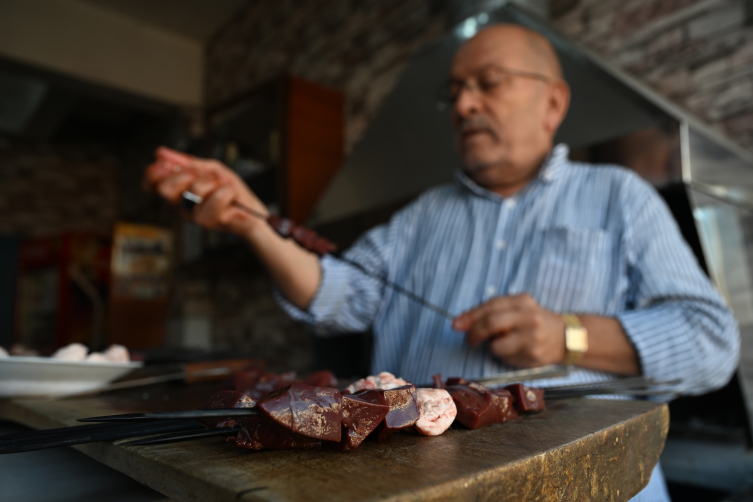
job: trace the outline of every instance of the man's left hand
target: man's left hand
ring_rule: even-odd
[[[560,316],[542,308],[534,298],[527,294],[512,296],[502,296],[494,298],[476,308],[462,314],[453,320],[453,328],[458,331],[465,331],[467,343],[472,346],[476,346],[487,340],[493,354],[510,365],[521,367],[531,367],[562,363],[565,356],[565,322]]]

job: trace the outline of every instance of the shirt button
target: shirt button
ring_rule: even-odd
[[[516,205],[516,200],[513,198],[509,198],[505,200],[505,204],[507,208],[511,209],[515,207]]]
[[[506,245],[506,243],[504,240],[500,239],[497,239],[495,243],[495,247],[497,250],[501,250],[505,249]]]
[[[488,285],[485,289],[485,295],[486,297],[490,297],[494,295],[496,292],[497,291],[496,287],[492,285]]]
[[[543,177],[545,181],[551,181],[553,177],[553,174],[549,171],[548,171],[544,173]]]

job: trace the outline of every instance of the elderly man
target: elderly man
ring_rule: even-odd
[[[451,312],[463,312],[452,323],[345,264],[326,257],[321,260],[275,234],[263,221],[252,218],[230,205],[236,201],[266,213],[266,209],[238,178],[217,162],[195,159],[161,148],[148,176],[160,193],[173,202],[187,189],[205,200],[194,209],[196,222],[209,228],[228,230],[244,237],[271,271],[283,305],[293,317],[312,323],[319,332],[374,330],[373,371],[390,371],[412,381],[427,381],[434,372],[474,378],[522,367],[568,362],[579,368],[559,383],[605,380],[618,375],[648,375],[660,380],[681,378],[688,392],[701,393],[724,385],[736,367],[740,341],[734,318],[698,267],[665,205],[650,186],[625,168],[570,163],[566,145],[553,146],[553,137],[567,111],[570,96],[555,53],[545,37],[514,25],[497,25],[481,31],[458,51],[451,66],[448,93],[453,105],[453,123],[464,164],[454,183],[429,190],[383,225],[370,231],[348,251],[348,256]],[[661,472],[657,467],[649,485],[635,500],[668,500]],[[569,338],[570,329],[582,325],[588,332],[588,350]]]

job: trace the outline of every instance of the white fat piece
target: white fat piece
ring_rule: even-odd
[[[0,345],[0,358],[5,358],[9,357],[9,353],[2,347]]]
[[[369,376],[363,379],[358,380],[346,388],[346,391],[353,393],[362,390],[380,389],[384,390],[388,390],[410,384],[408,382],[401,378],[396,377],[392,374],[388,372],[382,372],[375,376]]]
[[[118,363],[128,363],[130,360],[130,355],[128,350],[125,346],[114,344],[109,346],[105,352],[104,355],[109,362]]]
[[[86,362],[101,363],[108,363],[112,362],[103,354],[98,352],[92,352],[87,356],[85,360]]]
[[[415,428],[419,433],[429,436],[436,436],[441,434],[451,426],[457,414],[457,408],[452,398],[447,390],[443,389],[438,389],[418,388],[416,391],[416,398],[420,416],[419,420],[415,423]]]
[[[73,343],[57,350],[51,357],[55,359],[71,361],[85,361],[88,351],[87,347],[79,343]]]

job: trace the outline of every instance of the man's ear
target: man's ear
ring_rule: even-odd
[[[570,89],[566,82],[562,80],[556,80],[550,84],[546,107],[546,112],[544,118],[544,126],[546,130],[553,134],[557,130],[564,119],[570,103]]]

